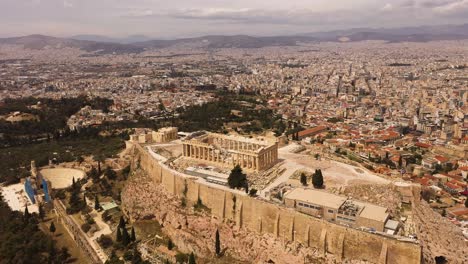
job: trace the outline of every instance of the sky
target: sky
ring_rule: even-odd
[[[354,28],[359,27],[393,27],[454,24],[468,23],[468,0],[260,0],[124,0],[0,0],[0,37],[40,34],[64,37],[82,34],[91,34],[115,37],[123,37],[131,35],[144,35],[156,38],[175,38],[217,34],[281,35]]]

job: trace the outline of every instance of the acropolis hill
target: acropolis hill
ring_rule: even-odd
[[[174,169],[171,164],[157,159],[143,146],[137,142],[131,142],[127,147],[134,150],[133,169],[139,168],[146,172],[155,184],[163,186],[169,196],[179,199],[186,199],[188,204],[195,205],[201,201],[210,211],[220,224],[232,222],[238,228],[261,234],[268,234],[318,250],[322,256],[331,254],[340,261],[363,260],[378,263],[421,263],[421,247],[417,242],[404,239],[351,228],[305,214],[281,204],[273,203],[263,199],[250,197],[244,193],[205,181],[201,178],[182,173]],[[206,149],[210,149],[209,144],[197,145],[195,140],[182,140],[184,154],[192,158],[190,150],[186,151],[189,146],[202,146]],[[211,156],[209,151],[200,151],[193,158],[200,161],[209,160]],[[131,203],[127,202],[124,210],[129,212],[129,217],[143,217],[133,209]],[[412,201],[419,201],[419,191],[415,188]],[[236,141],[228,141],[225,146],[232,148]],[[216,137],[212,134],[204,134],[205,138]],[[234,137],[225,136],[224,139],[234,139]],[[249,140],[254,144],[260,142]],[[272,145],[276,150],[276,143]]]

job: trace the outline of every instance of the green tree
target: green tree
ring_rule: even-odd
[[[122,241],[123,245],[127,246],[131,241],[130,238],[129,234],[126,228],[123,228],[122,231]]]
[[[136,236],[135,231],[133,226],[131,230],[131,234],[130,238],[132,242],[135,242],[136,240]]]
[[[102,156],[98,156],[97,159],[97,163],[98,167],[97,172],[98,170],[98,175],[101,175],[102,174],[101,165],[101,161],[103,160]]]
[[[70,198],[69,199],[69,208],[67,208],[67,213],[72,214],[79,212],[80,210],[84,208],[85,204],[80,197],[78,188],[74,188],[76,189],[72,189]]]
[[[44,209],[42,204],[39,204],[38,206],[39,216],[41,220],[45,220],[44,219],[45,214]]]
[[[196,264],[195,257],[194,253],[192,252],[189,257],[189,262],[187,263],[192,264]]]
[[[136,246],[135,246],[133,250],[133,255],[131,261],[132,264],[148,263],[142,260],[141,254],[138,250]]]
[[[232,170],[228,178],[228,184],[230,188],[238,188],[245,187],[245,185],[247,181],[246,174],[243,173],[241,168],[240,165],[236,165]]]
[[[312,183],[315,188],[323,188],[323,186],[324,182],[322,173],[320,169],[317,169],[313,175],[312,179]]]
[[[96,168],[93,166],[90,171],[89,174],[89,176],[94,180],[92,181],[96,182],[98,181],[100,176]]]
[[[121,228],[125,228],[125,221],[123,216],[120,217],[120,218],[118,227]]]
[[[55,224],[54,226],[54,222],[51,222],[50,227],[49,225],[49,230],[52,234],[55,233],[56,229]]]
[[[119,226],[116,231],[116,241],[121,242],[122,240],[122,234],[121,229]]]
[[[98,200],[98,195],[96,195],[95,198],[95,203],[94,208],[95,210],[99,210],[100,206],[99,199]]]
[[[110,180],[115,180],[117,178],[117,174],[114,170],[109,167],[107,167],[105,172],[104,175]]]
[[[174,247],[174,245],[171,239],[168,240],[167,248],[170,250],[172,250]]]
[[[24,216],[24,221],[27,222],[29,221],[31,215],[30,214],[27,206],[25,207]]]
[[[300,181],[303,186],[306,186],[307,184],[307,178],[305,174],[303,173],[301,173],[300,177]]]
[[[220,239],[219,230],[216,230],[215,239],[215,252],[217,256],[220,256],[221,252],[221,248]]]
[[[116,254],[114,249],[111,254],[111,257],[104,263],[107,264],[124,264],[124,261],[120,260],[118,256]]]
[[[400,154],[398,162],[398,167],[401,168],[402,168],[403,160],[402,161],[402,157]]]

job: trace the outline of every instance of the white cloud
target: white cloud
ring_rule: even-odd
[[[393,9],[393,5],[389,3],[387,3],[387,5],[386,3],[382,9],[382,11],[392,11]]]
[[[440,13],[446,15],[448,15],[456,13],[462,13],[466,15],[467,18],[468,16],[468,0],[462,0],[458,1],[453,1],[444,5],[442,5],[438,6],[433,9],[436,13]]]
[[[64,0],[63,2],[63,6],[66,8],[73,8],[74,5],[73,4],[70,0]]]

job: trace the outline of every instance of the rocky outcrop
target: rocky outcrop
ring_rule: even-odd
[[[191,206],[182,206],[181,201],[183,197],[176,197],[166,191],[163,186],[153,183],[141,170],[137,170],[129,180],[122,193],[122,203],[124,212],[134,221],[141,219],[152,219],[159,222],[163,227],[163,231],[177,246],[181,252],[193,252],[198,256],[209,259],[215,257],[215,231],[219,230],[223,253],[243,263],[265,263],[269,261],[276,263],[342,263],[329,254],[324,259],[316,249],[305,247],[298,243],[286,241],[271,234],[260,234],[241,228],[236,227],[235,223],[221,220],[210,216],[209,212],[201,210],[197,211]],[[351,263],[361,263],[359,262],[347,262]]]
[[[414,218],[414,222],[418,229],[418,237],[421,242],[423,250],[423,263],[436,263],[435,258],[438,257],[443,257],[450,263],[459,264],[468,263],[468,243],[465,239],[460,229],[429,207],[429,205],[423,200],[413,207]]]

